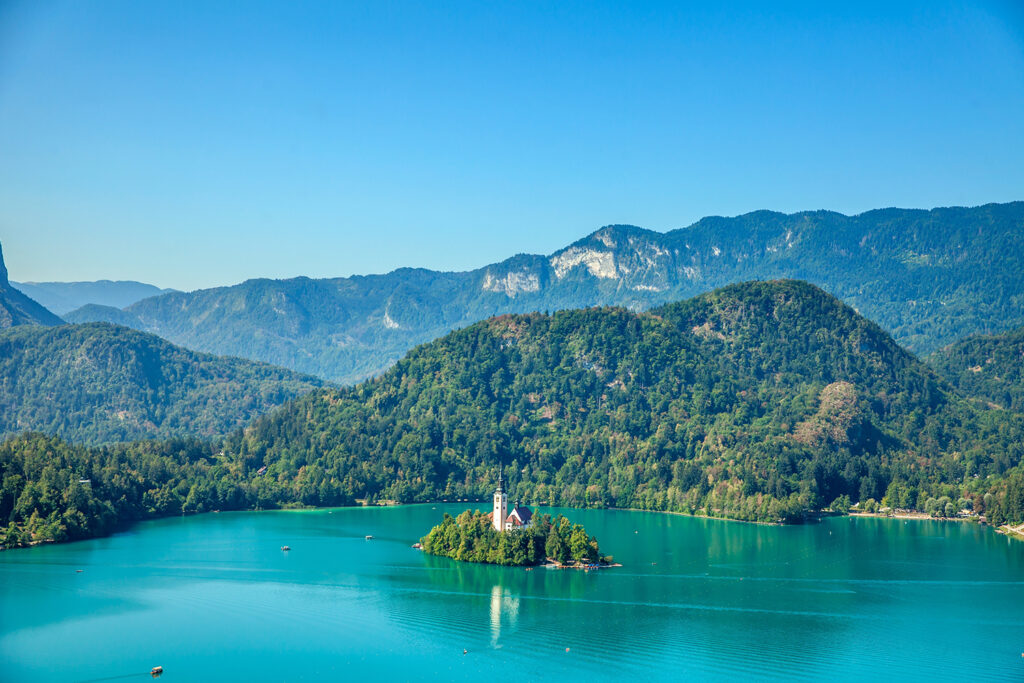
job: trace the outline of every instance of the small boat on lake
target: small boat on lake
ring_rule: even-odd
[[[290,546],[284,545],[286,546],[281,546],[281,550],[284,551],[290,551]]]
[[[155,678],[160,676],[163,672],[163,666],[156,666],[151,669],[151,676]]]
[[[374,538],[373,535],[369,535],[369,534],[365,536],[365,540],[371,540]]]

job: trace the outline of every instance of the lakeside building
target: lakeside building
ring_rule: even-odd
[[[504,492],[501,474],[499,473],[498,485],[493,497],[492,524],[497,531],[504,531],[516,528],[523,528],[531,526],[533,513],[531,509],[516,501],[511,511],[508,511],[508,495]]]

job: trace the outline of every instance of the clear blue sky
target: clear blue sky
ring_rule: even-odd
[[[332,276],[386,271],[406,264],[454,271],[475,267],[521,252],[548,253],[608,223],[632,223],[661,231],[684,226],[705,215],[734,215],[761,208],[789,211],[824,208],[853,213],[882,206],[929,207],[1024,199],[1024,10],[1016,0],[961,2],[570,3],[234,2],[0,2],[0,239],[13,280],[133,279],[186,289],[236,283],[249,277]]]

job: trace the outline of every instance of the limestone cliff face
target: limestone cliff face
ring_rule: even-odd
[[[3,259],[2,246],[0,246],[0,330],[18,325],[28,324],[59,325],[64,321],[30,298],[11,286],[8,277],[8,273]]]
[[[0,244],[0,287],[8,288],[9,286],[8,272],[5,264],[3,259],[2,246]]]
[[[1024,201],[969,208],[947,208],[928,211],[888,209],[850,216],[824,210],[787,214],[763,210],[732,218],[708,217],[688,227],[663,233],[627,225],[609,225],[546,256],[523,254],[467,272],[439,272],[407,267],[386,274],[329,279],[253,280],[234,286],[152,297],[128,306],[121,316],[128,324],[197,350],[261,360],[348,384],[381,373],[414,346],[491,316],[596,306],[618,306],[638,311],[687,298],[736,282],[790,278],[818,285],[879,324],[910,350],[924,354],[973,333],[1024,326],[1024,229]],[[69,321],[118,320],[110,310],[69,312]]]

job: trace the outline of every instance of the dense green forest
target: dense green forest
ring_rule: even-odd
[[[24,325],[0,331],[0,436],[31,429],[59,435],[73,441],[93,444],[147,438],[186,436],[209,438],[223,436],[270,409],[321,385],[318,379],[239,358],[222,358],[181,349],[155,336],[108,324],[48,326]]]
[[[415,349],[384,376],[352,388],[315,390],[258,419],[214,446],[167,441],[85,449],[43,436],[21,436],[0,447],[3,470],[3,513],[20,543],[28,528],[42,538],[79,537],[108,530],[111,523],[180,512],[291,505],[343,505],[359,499],[411,502],[486,496],[494,489],[497,462],[518,498],[552,505],[643,508],[759,521],[796,521],[819,509],[857,504],[953,513],[968,508],[998,523],[1024,520],[1024,415],[965,399],[874,324],[821,290],[798,281],[738,284],[646,313],[607,308],[497,317]],[[67,524],[64,515],[80,511],[90,523]],[[84,498],[78,479],[90,479],[89,497]]]
[[[562,564],[593,564],[602,559],[596,539],[589,535],[581,525],[572,523],[560,514],[553,520],[550,515],[539,515],[532,526],[499,532],[492,526],[490,514],[467,510],[454,518],[445,513],[441,524],[434,527],[421,541],[424,552],[463,561],[518,566],[538,565],[551,558]]]
[[[443,273],[405,267],[388,274],[329,279],[251,280],[237,285],[147,298],[121,310],[96,305],[65,315],[71,323],[98,320],[130,325],[196,350],[257,359],[348,384],[381,373],[413,347],[472,323],[499,314],[613,305],[640,311],[732,283],[755,279],[796,278],[817,284],[881,325],[909,350],[924,354],[971,334],[997,332],[1024,324],[1024,229],[1024,201],[967,208],[955,207],[930,210],[883,209],[850,216],[824,210],[786,214],[762,210],[732,218],[708,217],[688,227],[662,233],[631,226],[608,226],[550,255],[520,255],[469,272]]]
[[[939,375],[946,379],[964,394],[1006,408],[1020,412],[1024,410],[1024,328],[998,335],[973,336],[937,351],[928,358],[929,363]]]
[[[182,514],[212,511],[283,507],[306,504],[353,505],[355,500],[347,496],[307,498],[300,480],[286,482],[247,470],[241,461],[225,453],[210,442],[191,439],[172,439],[93,447],[71,444],[59,438],[28,432],[0,444],[0,546],[13,547],[41,540],[75,540],[106,534],[133,521]]]
[[[793,520],[846,499],[921,510],[929,498],[969,499],[977,512],[998,501],[1005,476],[1024,456],[1024,417],[964,400],[874,324],[815,287],[794,280],[732,286],[643,314],[607,308],[494,318],[414,350],[385,376],[353,388],[316,392],[254,422],[241,437],[232,437],[229,448],[254,466],[266,463],[275,477],[308,479],[311,487],[403,501],[481,496],[493,488],[489,466],[506,462],[505,474],[521,498],[569,506],[610,506],[677,511],[751,520]]]

